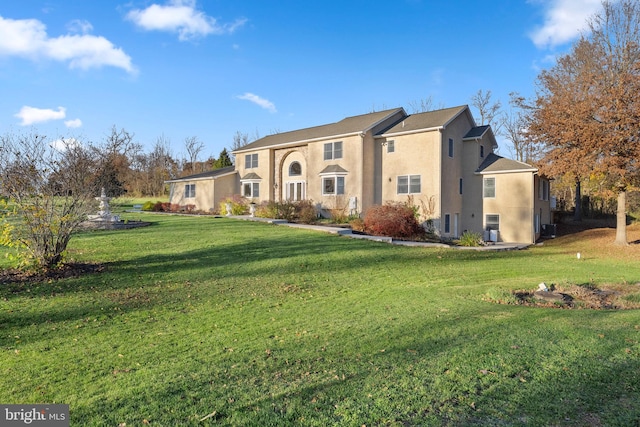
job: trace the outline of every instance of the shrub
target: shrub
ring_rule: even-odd
[[[283,201],[279,202],[271,201],[264,203],[257,207],[255,214],[258,217],[280,219],[284,219],[291,222],[295,221],[309,224],[317,221],[317,212],[312,202],[307,200],[301,201]]]
[[[227,211],[226,204],[229,203],[231,204],[231,215],[243,215],[247,213],[248,209],[248,203],[246,199],[239,195],[233,195],[235,196],[228,197],[224,199],[220,202],[220,215],[226,215]]]
[[[297,203],[298,219],[301,222],[307,224],[311,224],[316,222],[318,217],[317,211],[312,201],[305,200]]]
[[[255,216],[262,218],[277,218],[278,213],[278,209],[277,202],[271,201],[261,203],[261,204],[256,207]]]
[[[482,234],[475,232],[465,231],[460,238],[458,244],[461,246],[470,247],[474,247],[481,246],[483,242]]]
[[[360,217],[352,219],[349,223],[353,231],[363,232],[365,231],[365,227],[364,222]]]
[[[159,202],[146,201],[142,206],[141,210],[146,211],[154,211],[154,208],[157,202],[158,204]]]
[[[425,234],[424,230],[418,222],[413,209],[405,204],[393,203],[388,204],[373,206],[367,210],[364,220],[365,231],[374,235],[402,238],[422,236]]]

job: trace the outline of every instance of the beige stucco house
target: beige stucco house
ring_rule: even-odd
[[[361,216],[370,206],[387,202],[411,202],[420,208],[422,219],[444,238],[457,238],[466,230],[486,233],[486,240],[532,243],[540,236],[541,225],[550,223],[549,182],[538,174],[538,170],[530,165],[503,158],[493,152],[498,146],[490,126],[476,126],[467,105],[410,115],[400,108],[349,117],[335,123],[266,136],[235,151],[236,167],[222,172],[196,175],[172,181],[171,203],[185,203],[185,189],[199,210],[216,209],[221,198],[237,193],[257,203],[270,200],[312,200],[322,215],[328,215],[334,210]]]

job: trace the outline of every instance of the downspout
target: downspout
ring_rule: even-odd
[[[536,198],[535,187],[535,177],[537,174],[535,171],[532,175],[532,204],[531,208],[532,214],[531,220],[532,218],[533,220],[531,224],[532,235],[531,244],[535,244],[536,240],[535,221],[535,202]],[[541,219],[540,217],[540,221],[541,223]]]
[[[362,211],[357,213],[359,214],[363,212],[364,206],[365,178],[365,165],[366,161],[365,156],[365,141],[366,133],[362,131],[359,135],[361,138],[361,172],[360,176],[361,181],[360,186],[360,200],[356,206]],[[375,193],[375,181],[374,183],[373,190]],[[372,175],[371,179],[375,178]],[[371,201],[366,202],[370,203]]]

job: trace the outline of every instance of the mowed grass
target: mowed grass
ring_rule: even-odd
[[[640,313],[634,310],[620,311],[564,310],[493,304],[485,301],[487,293],[537,287],[537,283],[624,283],[632,288],[640,285],[640,265],[636,246],[629,249],[623,258],[612,247],[594,247],[577,238],[558,239],[525,251],[484,252],[401,247],[278,226],[220,218],[146,215],[150,227],[121,231],[97,231],[80,234],[72,240],[70,255],[77,262],[101,262],[106,268],[100,273],[37,284],[4,284],[0,285],[0,403],[69,403],[72,426],[177,426],[236,425],[240,426],[327,425],[353,426],[460,425],[630,426],[640,423]],[[576,249],[586,251],[581,260],[576,260]]]

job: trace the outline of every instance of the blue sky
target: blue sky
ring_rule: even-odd
[[[488,91],[508,109],[508,93],[515,91],[531,97],[539,70],[552,66],[554,56],[567,51],[591,15],[599,10],[600,0],[453,0],[449,1],[415,0],[268,1],[264,0],[133,0],[120,1],[52,0],[22,0],[0,3],[0,134],[37,132],[50,138],[71,137],[99,142],[116,126],[135,134],[135,140],[149,150],[160,136],[169,139],[174,157],[184,156],[184,138],[195,136],[204,143],[203,159],[231,146],[236,131],[259,136],[334,122],[348,116],[401,106],[411,113],[411,105],[430,98],[436,108],[469,104],[477,90]],[[502,141],[501,155],[510,155]]]

